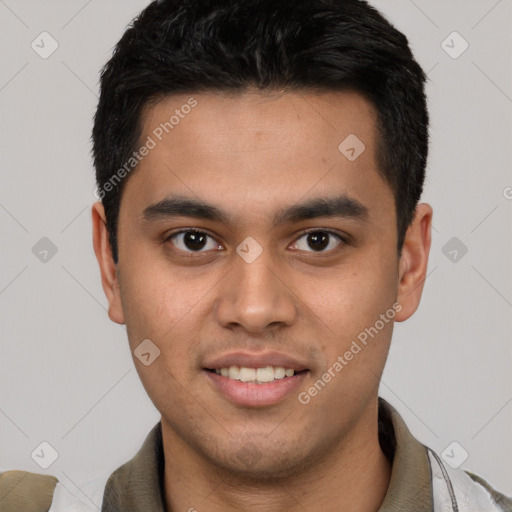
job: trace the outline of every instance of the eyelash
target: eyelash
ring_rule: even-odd
[[[315,228],[304,231],[299,234],[293,243],[296,244],[298,240],[310,234],[317,233],[322,233],[327,234],[337,239],[340,243],[333,249],[326,251],[303,251],[318,255],[329,254],[334,252],[341,246],[348,244],[348,239],[336,232],[328,229],[321,229]],[[207,232],[200,230],[191,228],[189,229],[185,229],[175,232],[168,236],[162,241],[165,243],[170,242],[175,237],[181,234],[192,233],[202,234],[214,240],[216,239]],[[180,249],[176,249],[179,251],[189,255],[206,253],[210,251],[201,250],[197,251],[185,251]],[[221,245],[217,241],[216,244]]]

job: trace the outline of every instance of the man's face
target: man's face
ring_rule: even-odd
[[[110,318],[126,323],[131,351],[148,338],[161,353],[148,367],[134,359],[144,387],[162,415],[163,435],[179,447],[225,469],[260,477],[287,476],[365,433],[375,421],[377,389],[392,335],[392,321],[378,322],[386,312],[391,319],[399,282],[396,223],[393,192],[377,171],[375,113],[368,102],[355,93],[298,94],[264,95],[249,92],[236,96],[205,93],[168,97],[145,111],[141,144],[151,137],[156,144],[131,175],[123,191],[118,226],[119,256],[119,287],[110,302]],[[235,369],[227,377],[214,371],[233,366],[251,368],[274,367],[257,375],[268,383],[237,381]],[[178,199],[204,203],[222,215],[214,217],[209,209],[164,202]],[[166,133],[158,128],[179,110],[181,119]],[[244,369],[238,377],[252,380],[256,374]],[[371,327],[371,335],[363,345],[360,334]],[[192,97],[198,102],[194,109],[182,108]],[[281,378],[282,369],[296,370],[294,376]],[[331,200],[334,206],[329,215],[321,207]],[[319,202],[320,208],[297,208]]]

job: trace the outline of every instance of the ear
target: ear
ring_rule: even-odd
[[[414,220],[409,227],[406,234],[399,263],[399,277],[397,301],[402,305],[402,309],[396,315],[395,320],[399,322],[406,320],[416,311],[419,305],[427,272],[428,259],[431,243],[431,231],[433,210],[429,204],[420,204],[416,208]]]
[[[124,315],[122,307],[119,284],[117,273],[117,267],[113,259],[106,223],[106,218],[103,204],[97,201],[92,207],[93,246],[99,265],[101,274],[102,286],[109,303],[108,315],[112,321],[121,324],[125,323]]]

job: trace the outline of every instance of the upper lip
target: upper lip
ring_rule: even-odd
[[[305,363],[296,358],[282,353],[270,351],[264,352],[252,353],[246,351],[242,352],[238,351],[224,354],[216,357],[208,361],[203,367],[207,369],[217,369],[235,366],[253,368],[261,368],[270,366],[277,367],[283,367],[286,369],[292,369],[298,372],[308,369]]]

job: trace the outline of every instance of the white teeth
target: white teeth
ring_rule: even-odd
[[[256,370],[253,368],[241,367],[239,371],[238,379],[243,382],[250,382],[255,380],[256,378]]]
[[[228,370],[228,376],[230,379],[239,380],[239,367],[237,366],[230,366]],[[221,371],[222,373],[222,368]]]
[[[283,367],[275,367],[274,370],[274,378],[276,379],[280,379],[285,377],[285,368]]]
[[[264,368],[258,368],[256,371],[256,380],[259,382],[272,382],[274,379],[274,369],[271,367],[266,367]]]
[[[215,373],[228,378],[244,382],[255,383],[266,383],[287,377],[292,377],[296,372],[292,369],[286,369],[283,367],[274,367],[270,366],[261,368],[255,368],[232,366],[218,369],[215,369]]]

